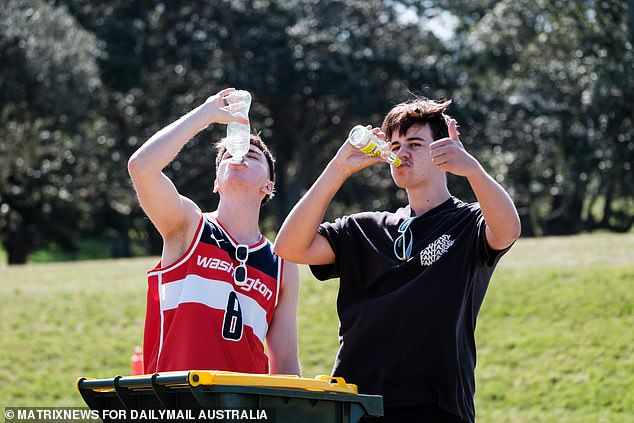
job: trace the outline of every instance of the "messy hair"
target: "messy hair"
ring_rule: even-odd
[[[433,100],[423,97],[418,97],[393,107],[386,116],[382,124],[382,130],[386,135],[386,140],[391,141],[393,134],[397,131],[398,135],[402,135],[406,134],[410,127],[420,125],[429,125],[434,140],[448,137],[448,125],[451,117],[444,112],[451,103],[451,100]]]

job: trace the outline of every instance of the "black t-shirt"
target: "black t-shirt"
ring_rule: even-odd
[[[505,251],[493,251],[486,242],[484,220],[478,203],[468,204],[452,197],[437,207],[412,220],[410,227],[413,240],[411,258],[405,262],[397,258],[394,252],[394,242],[399,237],[398,226],[411,215],[409,206],[394,212],[367,212],[346,216],[331,223],[323,223],[318,230],[329,242],[336,256],[335,264],[310,267],[317,279],[340,278],[337,306],[340,322],[340,346],[332,375],[344,377],[347,381],[358,385],[360,393],[383,395],[385,406],[410,406],[424,404],[435,404],[467,421],[474,421],[474,407],[476,350],[474,336],[477,315],[485,295],[491,275],[498,260]]]

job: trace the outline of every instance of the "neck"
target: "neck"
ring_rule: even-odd
[[[262,199],[252,200],[237,198],[233,198],[229,199],[221,197],[217,211],[212,213],[227,232],[239,243],[249,245],[255,244],[260,240],[259,221],[260,203]]]
[[[434,189],[430,187],[423,187],[419,189],[408,189],[407,192],[409,205],[413,215],[419,216],[438,206],[450,198],[451,195],[446,185],[442,185]]]

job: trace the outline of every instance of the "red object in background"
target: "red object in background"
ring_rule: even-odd
[[[144,374],[143,367],[143,355],[141,346],[135,346],[133,354],[131,357],[131,365],[132,375],[140,375]]]

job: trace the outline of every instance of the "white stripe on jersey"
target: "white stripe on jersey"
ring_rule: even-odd
[[[263,344],[268,330],[266,311],[257,301],[248,296],[234,290],[231,284],[219,280],[209,279],[196,275],[188,275],[183,279],[160,285],[160,296],[161,312],[177,308],[179,304],[188,303],[199,303],[215,309],[225,311],[227,307],[229,292],[236,292],[239,300],[244,324],[250,327]]]
[[[279,299],[280,289],[282,279],[283,275],[283,259],[280,257],[278,257],[278,269],[276,281],[277,282],[277,286],[275,302],[275,307],[277,307]]]
[[[159,348],[156,363],[156,367],[155,372],[158,372],[159,367],[158,366],[160,359],[163,345],[164,333],[164,315],[162,307],[160,310],[160,333]],[[159,273],[157,279],[157,291],[160,293],[160,287],[162,283],[162,275],[163,274]],[[160,294],[159,296],[159,304],[160,302]]]

